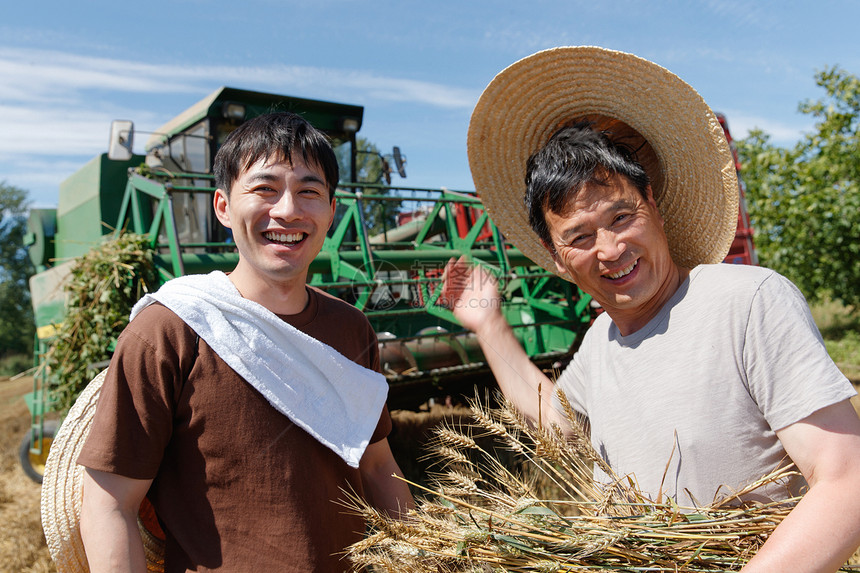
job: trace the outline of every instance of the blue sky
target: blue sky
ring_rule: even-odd
[[[221,85],[363,105],[366,117],[360,133],[384,151],[399,144],[408,158],[406,185],[473,190],[464,144],[470,113],[483,89],[501,69],[537,50],[563,45],[595,45],[631,52],[665,66],[696,88],[713,108],[726,114],[735,138],[755,126],[765,130],[777,144],[790,145],[813,124],[796,110],[799,102],[824,95],[814,82],[814,72],[833,64],[860,75],[860,43],[857,39],[860,2],[819,0],[815,2],[708,0],[658,2],[561,0],[394,2],[386,0],[253,0],[231,1],[178,0],[137,3],[115,1],[63,2],[7,2],[0,13],[0,180],[29,190],[34,207],[56,205],[58,184],[92,157],[106,150],[111,119],[132,119],[139,130],[153,130]]]

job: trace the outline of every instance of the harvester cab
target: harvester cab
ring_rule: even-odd
[[[125,231],[146,236],[161,282],[181,275],[233,269],[239,259],[235,246],[213,215],[212,196],[215,190],[212,169],[215,153],[228,134],[246,120],[272,110],[298,112],[331,138],[342,174],[336,195],[339,208],[322,250],[310,267],[309,283],[347,301],[364,312],[378,334],[382,367],[390,385],[389,408],[413,408],[429,400],[455,396],[474,396],[475,387],[494,384],[474,336],[462,329],[449,310],[437,305],[442,269],[449,259],[466,255],[498,276],[504,297],[502,310],[529,355],[540,367],[551,368],[566,360],[592,318],[590,298],[573,285],[536,266],[505,240],[473,192],[389,185],[393,173],[405,178],[405,157],[396,146],[391,156],[382,156],[375,170],[367,170],[367,152],[356,148],[364,110],[360,106],[296,98],[224,87],[209,95],[149,135],[144,155],[133,154],[134,126],[130,121],[115,122],[111,127],[110,152],[98,156],[61,184],[57,210],[36,210],[31,214],[28,244],[38,271],[30,282],[37,324],[37,358],[42,361],[67,313],[62,286],[77,259],[104,241]],[[28,401],[34,422],[22,448],[22,463],[34,479],[40,479],[39,467],[47,454],[51,428],[42,422],[51,408],[51,372],[41,368]]]
[[[224,87],[214,92],[149,135],[145,148],[145,167],[151,174],[172,176],[172,187],[201,188],[199,192],[190,191],[172,194],[172,207],[178,241],[186,252],[205,252],[206,248],[189,246],[195,244],[223,242],[227,237],[227,232],[214,217],[210,187],[215,154],[228,135],[246,120],[271,111],[291,111],[299,113],[328,135],[342,160],[340,166],[346,181],[354,181],[354,162],[352,158],[356,153],[356,132],[362,127],[363,107],[289,97]],[[132,122],[119,120],[112,123],[108,157],[122,161],[131,158],[134,127]],[[204,178],[193,176],[202,173]]]

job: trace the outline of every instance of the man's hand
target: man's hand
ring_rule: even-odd
[[[452,310],[458,321],[465,327],[475,332],[482,351],[503,394],[526,416],[536,422],[553,422],[564,428],[569,427],[566,418],[552,406],[552,397],[555,386],[529,358],[501,311],[501,301],[496,280],[489,272],[477,265],[472,265],[462,256],[459,260],[450,260],[445,269],[440,303]]]
[[[457,260],[452,259],[447,263],[443,276],[442,293],[439,299],[439,303],[452,311],[457,319],[464,327],[476,332],[493,320],[501,317],[501,298],[499,294],[497,281],[491,274],[480,266],[470,264],[465,257],[461,257]]]

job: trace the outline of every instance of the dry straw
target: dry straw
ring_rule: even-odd
[[[600,462],[571,408],[565,407],[577,435],[567,440],[557,428],[536,427],[520,416],[509,402],[493,409],[475,399],[472,405],[474,423],[468,426],[439,428],[434,446],[439,469],[432,490],[413,483],[426,497],[404,521],[396,521],[378,512],[356,497],[350,497],[349,507],[365,517],[373,530],[367,538],[349,548],[347,555],[355,570],[370,566],[374,572],[482,572],[643,571],[660,572],[739,571],[796,504],[797,498],[766,504],[741,504],[746,494],[765,485],[779,484],[797,472],[792,468],[783,468],[707,507],[681,508],[672,502],[654,503],[644,497],[631,480],[619,478],[607,486],[592,481],[592,465]],[[517,452],[523,462],[516,472],[510,463],[499,461],[505,450]]]

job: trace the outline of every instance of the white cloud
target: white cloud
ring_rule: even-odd
[[[170,68],[103,58],[95,58],[49,51],[0,48],[0,73],[5,79],[0,89],[0,97],[20,101],[32,100],[41,101],[54,101],[66,99],[71,95],[88,90],[103,90],[147,93],[168,91],[172,93],[195,90],[192,84],[164,80],[176,78],[176,71]]]
[[[223,85],[337,101],[357,101],[368,106],[381,107],[386,104],[409,103],[431,108],[469,111],[479,96],[479,91],[436,83],[389,77],[372,72],[273,64],[269,66],[172,65],[62,53],[55,51],[0,46],[0,178],[29,190],[37,204],[51,203],[58,184],[90,158],[106,150],[110,123],[114,119],[133,119],[138,130],[152,130],[182,111],[183,107]],[[185,103],[176,108],[165,108],[164,102],[175,97]],[[141,153],[145,138],[140,138],[135,147]]]
[[[469,108],[479,95],[472,90],[428,82],[386,77],[367,72],[312,67],[275,65],[250,67],[210,66],[186,66],[150,64],[124,60],[84,56],[43,50],[31,50],[0,47],[0,101],[10,101],[43,103],[49,101],[74,101],[91,92],[120,92],[144,94],[205,93],[214,85],[247,84],[269,86],[280,90],[289,85],[291,90],[308,88],[315,92],[340,93],[348,90],[362,100],[403,101],[444,108]]]
[[[0,117],[5,118],[0,129],[0,154],[13,155],[19,154],[62,155],[81,153],[89,153],[97,149],[106,148],[108,137],[108,127],[112,118],[107,114],[92,110],[76,110],[72,113],[63,109],[42,109],[30,108],[18,105],[0,105]]]
[[[308,67],[276,65],[265,67],[191,66],[160,65],[39,50],[30,50],[0,47],[0,118],[0,153],[59,155],[94,153],[105,149],[109,122],[120,117],[133,119],[139,127],[155,128],[182,109],[171,110],[164,115],[142,107],[150,104],[145,96],[152,94],[193,94],[201,99],[216,86],[231,85],[291,93],[300,93],[304,96],[341,101],[343,93],[350,93],[349,99],[365,102],[409,102],[432,107],[455,109],[471,109],[479,92],[435,83],[387,77],[372,73]],[[136,108],[127,101],[139,101]]]

